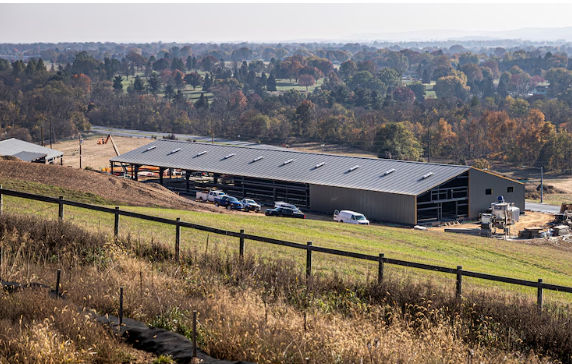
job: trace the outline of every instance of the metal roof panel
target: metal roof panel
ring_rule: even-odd
[[[367,190],[412,195],[417,195],[470,169],[466,166],[345,156],[284,150],[275,150],[223,145],[165,140],[158,140],[112,159],[109,161],[134,164],[155,166],[251,177]],[[180,148],[175,154],[171,152]],[[391,173],[385,173],[393,169]]]
[[[12,138],[6,140],[0,141],[0,155],[8,156],[12,156],[19,153],[24,152],[28,152],[46,154],[46,160],[51,160],[51,159],[63,156],[62,152],[35,144],[20,140],[18,139]]]

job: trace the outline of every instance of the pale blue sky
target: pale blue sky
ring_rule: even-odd
[[[406,40],[414,38],[424,40],[471,35],[494,36],[505,30],[535,27],[572,27],[572,4],[451,4],[292,4],[235,4],[0,4],[0,42],[52,42],[75,41],[153,42],[157,41],[198,42],[236,42],[243,41],[256,42],[265,41],[269,42],[315,40],[365,41],[373,39]]]

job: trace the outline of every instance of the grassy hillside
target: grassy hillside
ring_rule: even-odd
[[[263,261],[249,255],[242,259],[215,248],[202,252],[184,253],[181,264],[175,264],[169,249],[160,242],[144,243],[131,238],[115,240],[68,223],[49,222],[44,219],[3,214],[0,218],[0,240],[3,256],[2,275],[7,281],[38,282],[53,286],[55,269],[62,269],[62,286],[66,300],[55,300],[44,290],[0,295],[0,337],[9,338],[0,342],[0,362],[54,362],[86,362],[109,363],[143,361],[142,357],[127,350],[120,340],[107,333],[86,315],[76,315],[79,308],[94,310],[100,314],[117,314],[119,286],[124,288],[124,313],[128,317],[190,337],[192,310],[199,311],[198,338],[200,346],[213,356],[233,360],[245,360],[260,363],[378,363],[393,362],[424,363],[455,362],[549,363],[559,360],[570,364],[572,357],[572,334],[569,310],[555,313],[552,308],[539,316],[534,305],[517,298],[492,292],[467,293],[463,300],[456,300],[446,289],[430,284],[403,281],[391,275],[380,285],[336,277],[316,277],[308,288],[303,275],[290,260]]]
[[[181,209],[204,210],[214,210],[214,208],[197,204],[157,184],[144,184],[133,181],[88,170],[83,170],[55,165],[47,165],[0,159],[0,183],[24,191],[50,194],[56,197],[62,194],[70,199],[77,197],[86,202],[91,199],[96,203],[102,203],[106,201],[116,204],[126,204],[140,206],[154,206],[173,207]]]
[[[90,192],[84,192],[78,191],[68,188],[29,181],[14,179],[0,178],[0,184],[3,188],[18,191],[54,197],[60,196],[64,196],[68,199],[80,202],[104,205],[111,205],[116,202]]]
[[[217,214],[202,212],[130,206],[122,209],[173,219],[179,217],[184,221],[235,231],[243,229],[248,233],[301,243],[311,241],[315,245],[376,255],[383,252],[387,257],[452,267],[459,265],[468,270],[531,280],[542,278],[544,282],[572,286],[572,245],[568,242],[551,243],[547,241],[531,242],[507,241],[429,231],[418,231],[405,228],[381,226],[359,226],[312,220],[295,220],[251,214]],[[378,272],[376,264],[357,260],[314,253],[314,271],[319,274],[335,272],[373,280]],[[120,234],[145,241],[174,242],[174,227],[130,218],[121,217]],[[189,229],[182,229],[182,250],[205,251],[215,248],[236,252],[238,248],[238,239],[199,232]],[[113,216],[106,214],[65,206],[65,219],[93,230],[111,234],[113,225]],[[53,218],[57,218],[57,206],[28,200],[5,197],[5,210],[10,212],[34,214]],[[288,248],[247,241],[246,250],[266,257],[295,259],[302,266],[306,252]],[[386,274],[408,279],[431,279],[453,290],[454,276],[387,265]],[[535,289],[465,278],[465,290],[480,286],[499,287],[525,293],[531,300],[535,298]],[[572,295],[546,291],[545,296],[549,299],[572,301]]]

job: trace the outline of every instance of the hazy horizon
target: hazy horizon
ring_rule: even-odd
[[[202,42],[266,42],[270,43],[304,41],[422,41],[456,39],[468,37],[499,38],[520,38],[530,40],[552,40],[561,39],[572,41],[572,4],[313,4],[232,4],[0,4],[0,43],[112,42],[125,43],[173,42],[185,43]]]

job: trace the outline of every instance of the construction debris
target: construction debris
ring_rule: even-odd
[[[557,225],[559,226],[555,226],[552,228],[553,236],[561,236],[568,235],[570,232],[570,227],[567,225]]]
[[[547,230],[541,227],[529,227],[519,232],[519,238],[523,239],[527,239],[542,238],[547,236]]]

